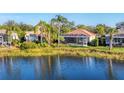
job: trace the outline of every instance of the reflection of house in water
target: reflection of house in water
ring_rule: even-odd
[[[87,62],[89,67],[90,67],[91,70],[95,65],[95,62],[93,62],[93,58],[89,57],[88,58],[88,62]]]
[[[61,79],[61,69],[60,62],[60,58],[58,55],[57,57],[47,56],[48,57],[40,58],[39,57],[40,61],[41,71],[41,75],[42,79]]]
[[[0,57],[0,79],[3,79],[5,77],[2,75],[2,71],[6,71],[4,69],[5,65],[4,61],[4,57]]]
[[[51,65],[51,58],[49,55],[47,60],[45,57],[36,58],[35,60],[37,61],[34,63],[34,69],[35,67],[34,71],[35,69],[35,78],[38,79],[51,79],[51,74],[52,76],[51,72],[51,68],[52,70]]]
[[[43,58],[40,58],[41,66],[41,75],[43,80],[47,79],[46,78],[47,70],[46,72],[47,67],[46,69],[46,63]]]
[[[53,70],[52,65],[51,56],[46,56],[48,57],[44,57],[40,58],[41,68],[41,75],[42,79],[52,79],[52,74],[53,76],[52,71]]]
[[[61,73],[61,69],[60,58],[59,56],[48,56],[48,61],[44,63],[47,63],[47,69],[48,79],[56,79],[54,80],[58,79],[62,79]]]
[[[82,61],[85,62],[87,68],[91,70],[95,67],[95,63],[92,57],[84,57],[83,56]]]
[[[34,60],[36,60],[36,61],[34,65],[35,70],[34,68],[35,72],[35,78],[38,79],[43,79],[43,80],[47,79],[51,79],[52,77],[52,73],[51,75],[52,71],[51,62],[51,57],[49,56],[47,57],[40,57]]]
[[[11,59],[7,57],[5,57],[5,67],[6,65],[5,70],[7,74],[5,75],[7,75],[11,78],[8,79],[12,79],[13,73],[13,66],[12,59]],[[9,61],[11,62],[8,62]]]
[[[13,79],[13,65],[12,58],[5,57],[4,61],[5,67],[5,69],[7,77],[9,77],[9,79]]]
[[[36,79],[41,79],[41,63],[37,57],[35,60],[34,67],[35,80]]]
[[[18,69],[18,66],[16,67],[13,62],[15,62],[12,60],[15,60],[11,57],[7,58],[5,56],[5,63],[6,69],[5,67],[7,74],[5,74],[9,76],[6,76],[10,78],[8,79],[21,79],[20,74],[21,74],[20,71],[21,71],[19,67]]]

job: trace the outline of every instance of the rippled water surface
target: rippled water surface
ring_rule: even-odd
[[[115,61],[107,59],[103,59],[91,57],[83,57],[65,56],[45,56],[41,57],[10,57],[0,58],[0,79],[3,80],[103,80],[116,79],[120,79],[118,80],[124,79],[124,62],[122,61]]]

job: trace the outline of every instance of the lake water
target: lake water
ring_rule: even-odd
[[[122,61],[118,62],[118,61],[106,59],[90,57],[83,57],[65,56],[44,56],[42,57],[8,57],[0,58],[0,79],[3,80],[105,80],[120,79],[118,80],[124,79],[124,62]]]

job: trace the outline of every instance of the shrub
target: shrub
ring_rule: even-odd
[[[21,49],[29,49],[38,48],[39,47],[38,44],[37,44],[33,42],[23,42],[20,46]]]
[[[59,47],[68,47],[70,45],[64,44],[59,44]],[[51,46],[54,47],[58,47],[58,43],[52,43]]]
[[[66,44],[59,44],[59,47],[68,47],[70,45]]]
[[[95,39],[91,41],[90,45],[93,46],[98,46],[98,38],[95,38]]]
[[[12,43],[13,46],[19,46],[20,44],[19,40],[13,40]]]
[[[51,46],[53,47],[57,47],[59,45],[56,43],[52,43]]]
[[[40,43],[40,46],[43,47],[48,47],[48,44],[44,42],[45,43]]]

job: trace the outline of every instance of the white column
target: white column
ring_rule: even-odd
[[[84,37],[84,42],[87,47],[88,39],[87,37],[86,37]]]
[[[2,44],[3,46],[3,36],[1,36]]]

